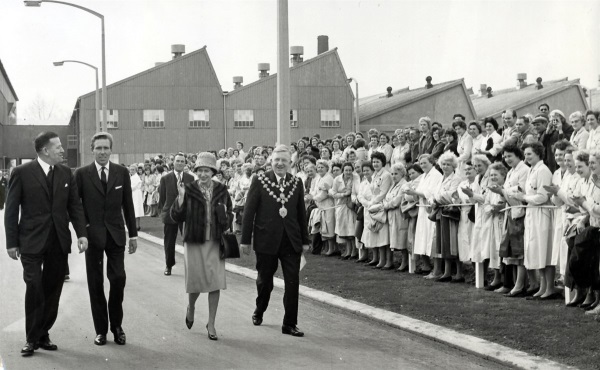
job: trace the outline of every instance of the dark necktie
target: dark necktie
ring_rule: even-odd
[[[180,186],[182,185],[182,176],[183,175],[179,174],[177,176],[178,182],[177,180],[178,186]]]
[[[106,167],[102,166],[101,169],[101,181],[103,188],[103,189],[106,194],[107,188],[107,181],[106,172],[105,174]]]
[[[284,178],[280,178],[279,181],[280,188],[281,187],[283,187],[284,183]]]
[[[53,176],[54,172],[53,170],[53,166],[50,166],[49,170],[47,174],[46,179],[47,184],[50,194],[54,193],[53,192]]]

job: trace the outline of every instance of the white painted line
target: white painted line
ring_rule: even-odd
[[[507,365],[527,369],[542,369],[546,370],[557,369],[575,369],[541,357],[536,356],[476,337],[460,333],[453,330],[395,313],[343,298],[324,292],[300,285],[299,293],[303,296],[332,306],[347,310],[392,326],[427,338],[475,355]],[[226,270],[233,273],[255,280],[257,276],[257,272],[249,269],[228,263],[226,263]],[[163,239],[155,237],[143,232],[138,232],[139,237],[159,245],[163,245]],[[284,289],[284,281],[278,278],[274,278],[274,286]],[[183,255],[183,249],[182,245],[177,245],[175,250]]]

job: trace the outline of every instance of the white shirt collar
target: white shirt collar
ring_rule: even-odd
[[[37,160],[40,165],[42,168],[45,174],[47,175],[50,169],[51,165],[47,163],[39,157],[38,156]]]
[[[276,180],[279,185],[280,180],[283,178],[285,181],[285,177],[281,177],[275,173],[274,172],[276,179]]]
[[[98,173],[99,172],[100,172],[102,166],[97,162],[96,161],[94,162]],[[104,166],[106,169],[106,173],[108,174],[109,167],[110,163],[110,161]]]

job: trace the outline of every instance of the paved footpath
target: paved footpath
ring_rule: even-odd
[[[231,273],[227,275],[228,289],[222,292],[216,326],[220,341],[209,341],[204,327],[207,316],[207,294],[202,294],[197,304],[195,325],[190,332],[185,325],[186,296],[183,279],[183,266],[177,265],[171,278],[163,276],[163,251],[156,245],[140,238],[137,254],[126,256],[127,282],[124,307],[125,315],[123,327],[127,335],[127,345],[117,346],[109,333],[109,343],[103,347],[93,345],[94,334],[86,282],[84,256],[76,253],[70,255],[71,280],[66,282],[63,291],[58,319],[51,333],[51,338],[60,348],[55,352],[38,350],[32,358],[22,358],[19,352],[24,342],[24,287],[21,263],[11,260],[6,254],[4,232],[2,222],[0,258],[0,370],[27,369],[305,369],[427,369],[440,366],[449,369],[482,369],[503,368],[496,362],[492,362],[456,349],[325,304],[301,297],[300,302],[299,327],[307,333],[303,339],[281,334],[282,311],[282,291],[276,288],[262,327],[252,326],[251,317],[254,308],[255,284],[251,279]]]

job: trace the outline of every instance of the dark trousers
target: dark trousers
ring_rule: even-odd
[[[177,224],[164,224],[164,246],[166,266],[168,268],[170,268],[176,264],[175,259],[175,249],[176,241],[179,225]]]
[[[123,318],[122,302],[123,302],[126,279],[124,264],[124,258],[125,246],[118,246],[114,241],[108,230],[107,235],[106,244],[104,250],[95,247],[91,247],[85,252],[88,287],[92,313],[96,334],[101,334],[106,335],[108,331],[110,317],[110,327],[111,331],[121,326]],[[106,253],[107,259],[107,277],[110,283],[108,306],[104,292],[104,277],[103,273],[104,269],[104,253]]]
[[[261,317],[267,309],[273,287],[273,277],[278,267],[278,261],[281,261],[284,279],[285,288],[283,300],[285,312],[283,323],[285,325],[293,326],[297,325],[298,307],[299,283],[299,277],[301,254],[296,252],[293,248],[285,231],[277,255],[270,255],[256,252],[256,268],[258,272],[258,276],[256,282],[258,294],[256,301],[256,307],[255,314]]]
[[[56,234],[54,227],[52,227],[43,252],[39,254],[21,254],[21,261],[23,268],[23,278],[26,285],[25,302],[26,324],[26,337],[28,342],[35,342],[48,336],[48,332],[52,327],[57,317],[60,297],[64,281],[65,271],[68,255],[63,252]]]

